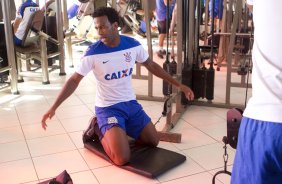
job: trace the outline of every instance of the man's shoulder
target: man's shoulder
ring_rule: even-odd
[[[140,42],[135,39],[134,38],[122,35],[119,37],[121,38],[121,42],[119,46],[114,48],[110,48],[106,46],[105,45],[101,40],[98,41],[89,46],[87,50],[84,55],[84,56],[88,56],[102,54],[107,54],[116,52],[132,48],[136,47],[141,45]]]
[[[84,56],[88,56],[97,54],[101,52],[102,49],[103,51],[102,45],[103,47],[103,44],[100,40],[90,45],[87,49],[84,55]]]
[[[131,47],[135,47],[141,45],[140,42],[133,38],[128,36],[123,35],[119,36],[121,37],[121,45]]]
[[[32,1],[26,1],[24,2],[20,5],[18,13],[22,16],[24,15],[24,12],[27,7],[36,8],[35,10],[34,8],[34,11],[39,9],[39,8],[38,4]]]
[[[27,1],[23,2],[20,6],[20,8],[33,7],[38,7],[40,6],[36,3],[32,1]]]

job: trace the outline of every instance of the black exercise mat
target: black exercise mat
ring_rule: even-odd
[[[156,148],[140,146],[135,144],[134,142],[130,142],[131,155],[131,159],[129,163],[123,166],[119,166],[119,167],[150,178],[154,178],[158,176],[172,168],[182,163],[186,160],[186,156],[172,151],[161,148],[156,147]],[[84,147],[95,153],[97,155],[112,163],[113,163],[106,154],[100,142],[101,141],[95,141],[91,140],[93,141],[88,141],[84,143]]]

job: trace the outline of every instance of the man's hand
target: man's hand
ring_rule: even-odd
[[[52,109],[51,109],[47,111],[43,116],[41,121],[42,127],[45,131],[46,130],[47,124],[46,125],[46,121],[49,117],[50,120],[55,114],[55,111]]]
[[[75,72],[67,81],[63,87],[57,98],[54,103],[51,107],[43,116],[41,121],[42,125],[42,127],[45,131],[47,126],[46,121],[49,117],[50,120],[55,114],[55,111],[60,105],[65,100],[74,92],[77,87],[84,76],[81,75]]]
[[[194,99],[194,93],[193,92],[188,86],[181,84],[181,86],[179,88],[185,95],[188,100],[190,101]]]

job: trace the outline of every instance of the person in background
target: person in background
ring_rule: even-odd
[[[38,4],[37,4],[31,0],[27,0],[20,5],[16,14],[16,18],[13,25],[14,37],[14,44],[18,46],[21,46],[22,44],[22,40],[24,36],[28,22],[31,16],[35,11],[39,10],[39,8]]]
[[[213,11],[212,2],[213,0],[210,0],[209,5],[210,25],[212,22],[212,17],[214,16],[214,29],[218,31],[221,29],[221,22],[223,14],[223,10],[224,6],[223,4],[223,0],[214,0],[214,14],[213,16]]]
[[[282,184],[282,60],[282,44],[281,46],[282,39],[281,35],[282,29],[282,24],[281,11],[282,1],[272,0],[265,1],[259,0],[246,0],[252,10],[253,7],[254,35],[254,41],[252,55],[253,62],[252,75],[252,96],[248,102],[240,125],[238,141],[231,179],[231,184]]]
[[[141,44],[136,40],[127,36],[119,35],[119,16],[115,9],[108,7],[102,7],[95,10],[93,14],[95,28],[100,38],[100,40],[90,46],[81,60],[74,74],[68,79],[51,108],[44,114],[41,121],[43,129],[47,128],[46,120],[52,118],[55,114],[56,110],[64,100],[65,100],[75,91],[83,77],[92,72],[96,79],[96,88],[97,90],[95,104],[95,110],[97,121],[95,125],[98,129],[97,134],[105,151],[111,160],[117,165],[125,165],[130,159],[130,149],[127,136],[134,138],[140,144],[155,147],[159,144],[159,137],[155,127],[151,121],[150,117],[145,113],[142,107],[137,101],[133,89],[131,80],[134,66],[136,62],[140,63],[153,74],[167,81],[176,86],[179,90],[183,92],[188,100],[193,100],[194,94],[190,88],[180,83],[173,78],[156,63],[150,59],[148,54]]]
[[[157,52],[158,57],[159,57],[163,59],[166,52],[163,47],[164,47],[164,40],[166,36],[167,30],[166,24],[167,14],[167,8],[168,0],[156,0],[156,17],[158,24],[159,38],[158,36],[159,42],[159,49]],[[173,11],[173,7],[174,7],[176,1],[174,0],[169,0],[170,12],[170,18],[171,16]]]

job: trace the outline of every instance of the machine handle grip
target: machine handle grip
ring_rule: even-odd
[[[36,32],[41,36],[45,38],[47,40],[57,45],[59,45],[59,42],[58,41],[47,34],[41,31]]]

